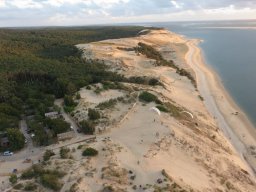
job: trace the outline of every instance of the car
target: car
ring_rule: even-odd
[[[7,151],[6,150],[3,154],[3,156],[12,156],[13,154],[13,152]]]

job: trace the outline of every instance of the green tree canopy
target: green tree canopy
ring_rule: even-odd
[[[25,143],[25,138],[23,134],[21,133],[19,129],[14,128],[10,128],[8,129],[7,130],[7,135],[10,145],[10,149],[15,151],[18,150],[22,149],[24,147]]]

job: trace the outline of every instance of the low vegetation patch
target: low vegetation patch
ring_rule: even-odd
[[[156,108],[158,108],[160,111],[165,112],[166,112],[166,113],[170,111],[163,105],[157,105]]]
[[[37,189],[37,185],[31,182],[30,182],[26,183],[26,184],[24,188],[25,191],[35,191]]]
[[[176,73],[180,75],[181,76],[186,76],[191,82],[194,86],[194,87],[198,87],[197,86],[196,82],[194,78],[191,74],[192,73],[190,73],[184,69],[177,69]]]
[[[83,152],[82,155],[85,156],[94,156],[98,155],[98,151],[96,149],[89,147],[90,148],[86,148]]]
[[[165,107],[169,112],[172,116],[176,118],[181,117],[181,113],[183,109],[182,108],[175,105],[169,102],[164,104]]]
[[[44,187],[51,189],[55,191],[57,191],[61,189],[62,185],[62,184],[59,180],[57,176],[52,174],[43,174],[41,177],[41,182]]]
[[[58,180],[61,178],[65,175],[65,173],[57,170],[44,169],[42,165],[36,164],[38,165],[33,165],[31,168],[21,174],[21,179],[31,179],[35,178],[36,180],[41,181],[42,185],[47,188],[57,191],[60,190],[62,185],[60,181]]]

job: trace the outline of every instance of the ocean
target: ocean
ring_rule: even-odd
[[[202,48],[207,64],[211,66],[219,75],[224,86],[238,106],[243,110],[256,128],[256,21],[250,20],[252,21],[222,21],[200,22],[155,23],[151,26],[163,27],[180,34],[184,35],[189,38],[198,38],[204,41],[199,45]]]

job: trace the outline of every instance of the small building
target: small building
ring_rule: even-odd
[[[60,133],[62,134],[57,134],[58,141],[61,141],[73,138],[74,136],[75,138],[75,132],[73,131],[68,131],[70,132]]]
[[[45,117],[53,119],[59,118],[60,116],[60,114],[58,112],[54,111],[55,112],[51,112],[45,113]]]

